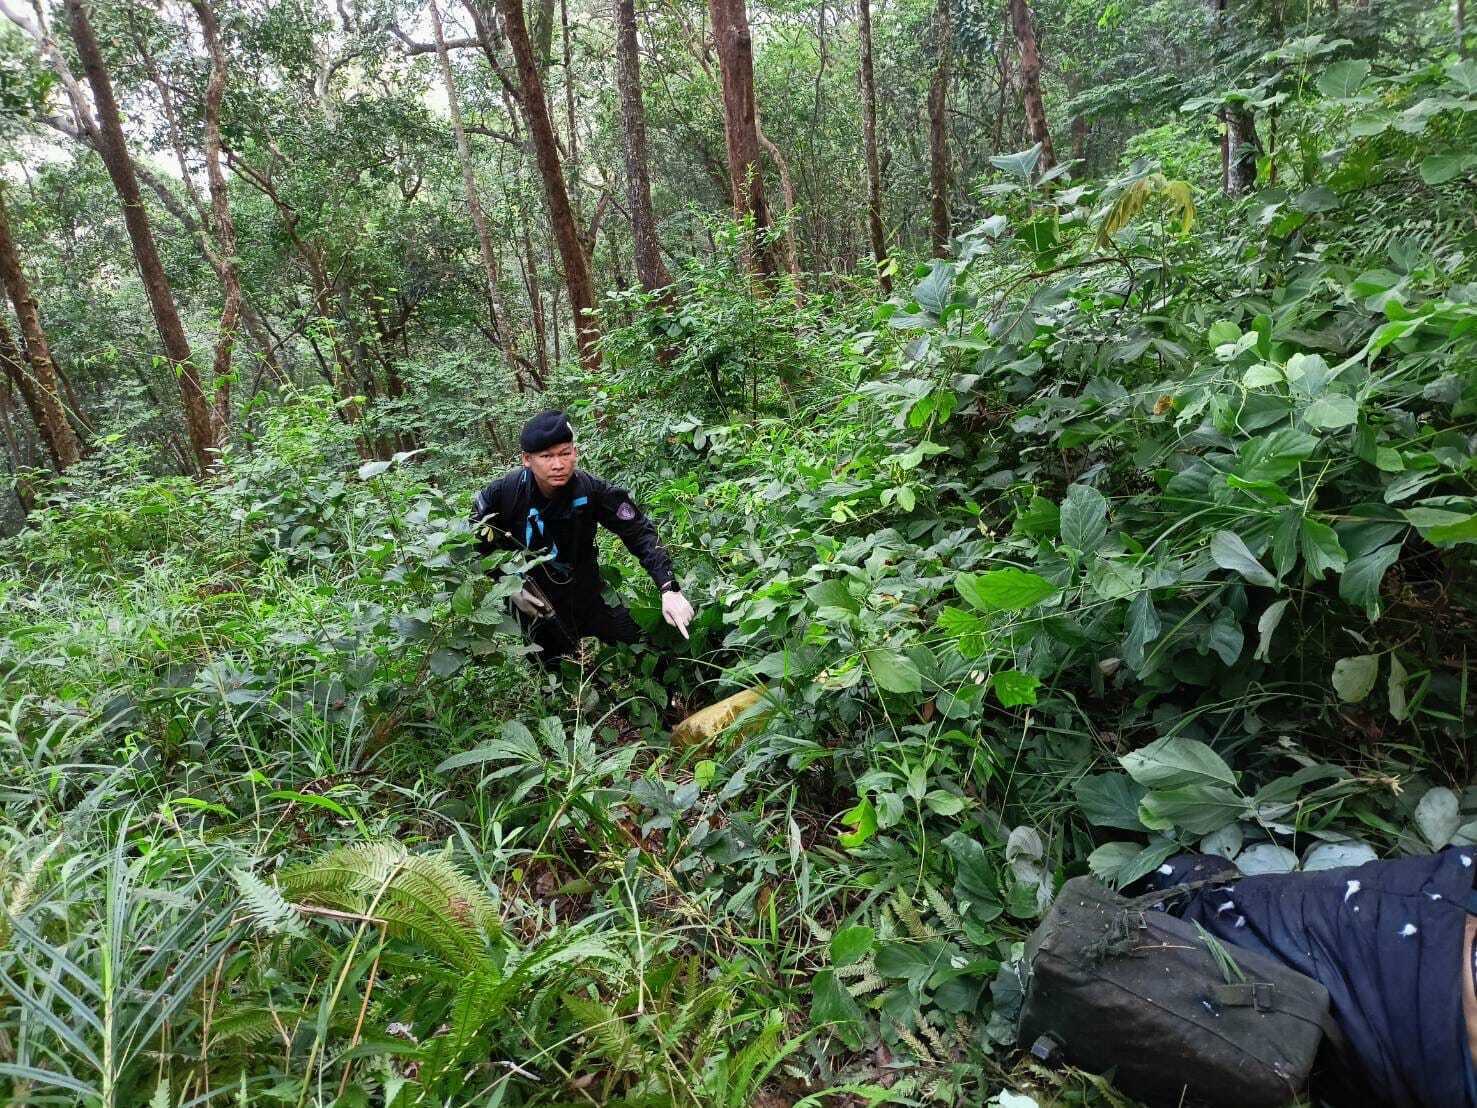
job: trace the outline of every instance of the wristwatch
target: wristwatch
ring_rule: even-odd
[[[664,593],[671,592],[681,592],[680,584],[674,578],[661,586],[660,591]]]

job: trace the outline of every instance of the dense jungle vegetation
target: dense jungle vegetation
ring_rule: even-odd
[[[466,0],[0,0],[3,531],[0,552],[0,1084],[6,1103],[116,1106],[1125,1104],[1103,1077],[1038,1067],[1013,1044],[1022,943],[1064,878],[1089,871],[1125,883],[1187,846],[1233,857],[1245,873],[1313,869],[1477,841],[1471,654],[1477,649],[1477,74],[1461,0],[935,0],[709,0]],[[617,543],[605,568],[655,645],[588,649],[555,673],[534,666],[468,530],[471,494],[514,463],[521,421],[549,406],[571,411],[589,470],[632,487],[659,527],[698,614],[688,643],[662,624],[654,588]],[[670,719],[758,683],[761,703],[708,742],[673,744]]]

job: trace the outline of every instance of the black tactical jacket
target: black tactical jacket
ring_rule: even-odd
[[[470,520],[484,554],[496,549],[521,549],[553,555],[550,561],[531,571],[541,588],[558,595],[601,590],[596,547],[597,523],[616,533],[660,588],[675,587],[671,557],[662,545],[653,524],[633,501],[628,491],[580,469],[552,498],[544,497],[530,471],[520,467],[481,489],[474,501]]]

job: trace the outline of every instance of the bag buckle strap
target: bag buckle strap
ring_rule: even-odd
[[[1249,982],[1237,984],[1226,984],[1215,986],[1212,994],[1216,1002],[1225,1007],[1250,1007],[1259,1012],[1268,1012],[1274,1010],[1275,986],[1269,982]]]

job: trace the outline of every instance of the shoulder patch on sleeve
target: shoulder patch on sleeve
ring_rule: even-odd
[[[623,500],[618,507],[616,511],[617,518],[623,521],[630,521],[635,519],[637,514],[635,506],[628,500]]]

